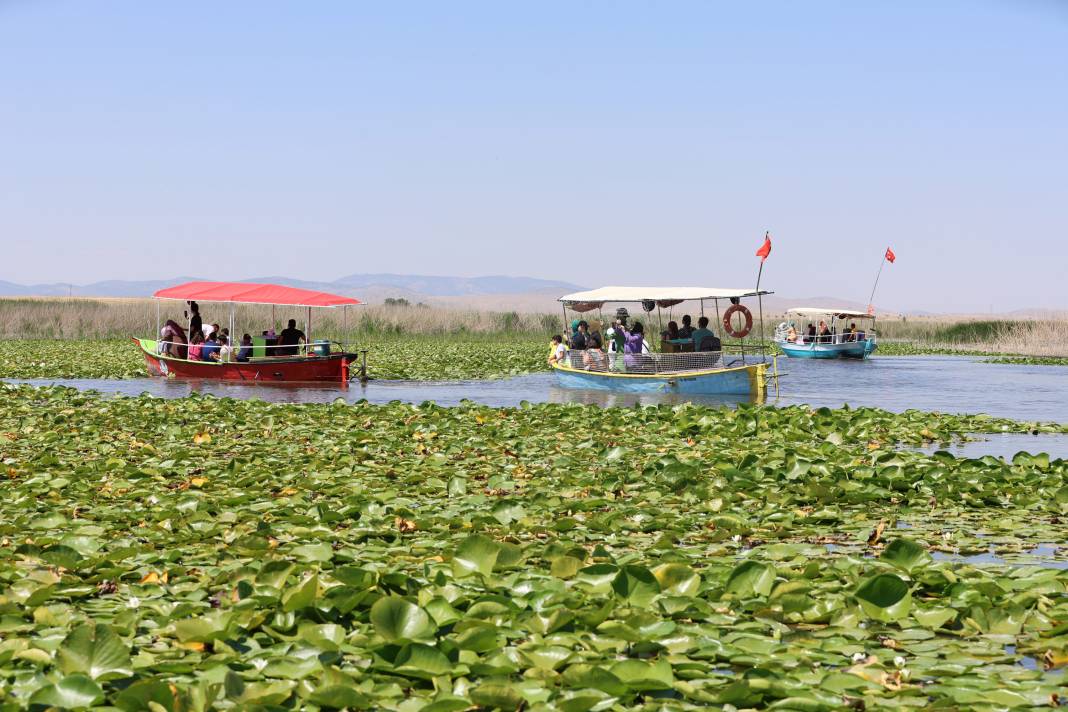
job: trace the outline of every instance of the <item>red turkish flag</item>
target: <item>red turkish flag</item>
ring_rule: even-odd
[[[896,256],[890,247],[887,247],[885,255],[885,259],[891,263],[895,263]]]
[[[771,250],[771,243],[769,233],[766,233],[765,239],[763,245],[755,252],[756,256],[761,257],[761,264],[765,261],[770,254]]]

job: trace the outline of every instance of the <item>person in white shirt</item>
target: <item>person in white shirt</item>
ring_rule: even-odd
[[[549,365],[558,364],[563,366],[567,366],[567,348],[563,343],[561,335],[554,335],[551,340],[551,349],[548,361]]]
[[[233,352],[229,337],[220,337],[221,346],[219,356],[219,362],[229,362],[233,361]]]

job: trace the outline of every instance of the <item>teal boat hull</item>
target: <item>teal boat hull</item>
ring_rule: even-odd
[[[558,385],[564,388],[640,394],[655,393],[693,395],[745,395],[764,396],[767,364],[754,364],[746,366],[695,373],[645,375],[595,372],[556,366],[554,368]]]
[[[791,358],[818,359],[836,359],[841,358],[866,359],[876,350],[876,342],[869,340],[861,342],[852,342],[837,344],[825,344],[819,343],[799,344],[788,342],[778,342],[779,346],[786,355]]]

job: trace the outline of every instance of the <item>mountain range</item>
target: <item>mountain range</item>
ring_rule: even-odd
[[[566,282],[533,278],[496,275],[469,278],[440,276],[384,274],[352,274],[329,282],[302,280],[278,276],[271,276],[237,281],[253,283],[270,283],[341,294],[355,297],[367,302],[378,302],[388,297],[414,299],[429,297],[491,297],[495,295],[540,293],[562,294],[583,288]],[[24,285],[0,280],[0,296],[79,297],[146,297],[163,288],[190,281],[198,281],[205,278],[179,276],[171,279],[135,281],[111,280],[82,285],[58,283]]]

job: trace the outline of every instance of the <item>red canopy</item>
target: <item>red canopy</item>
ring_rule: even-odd
[[[199,281],[191,282],[160,290],[154,293],[154,298],[214,302],[232,302],[317,307],[330,307],[361,304],[361,302],[353,298],[322,292],[280,285],[233,282],[215,282]]]

